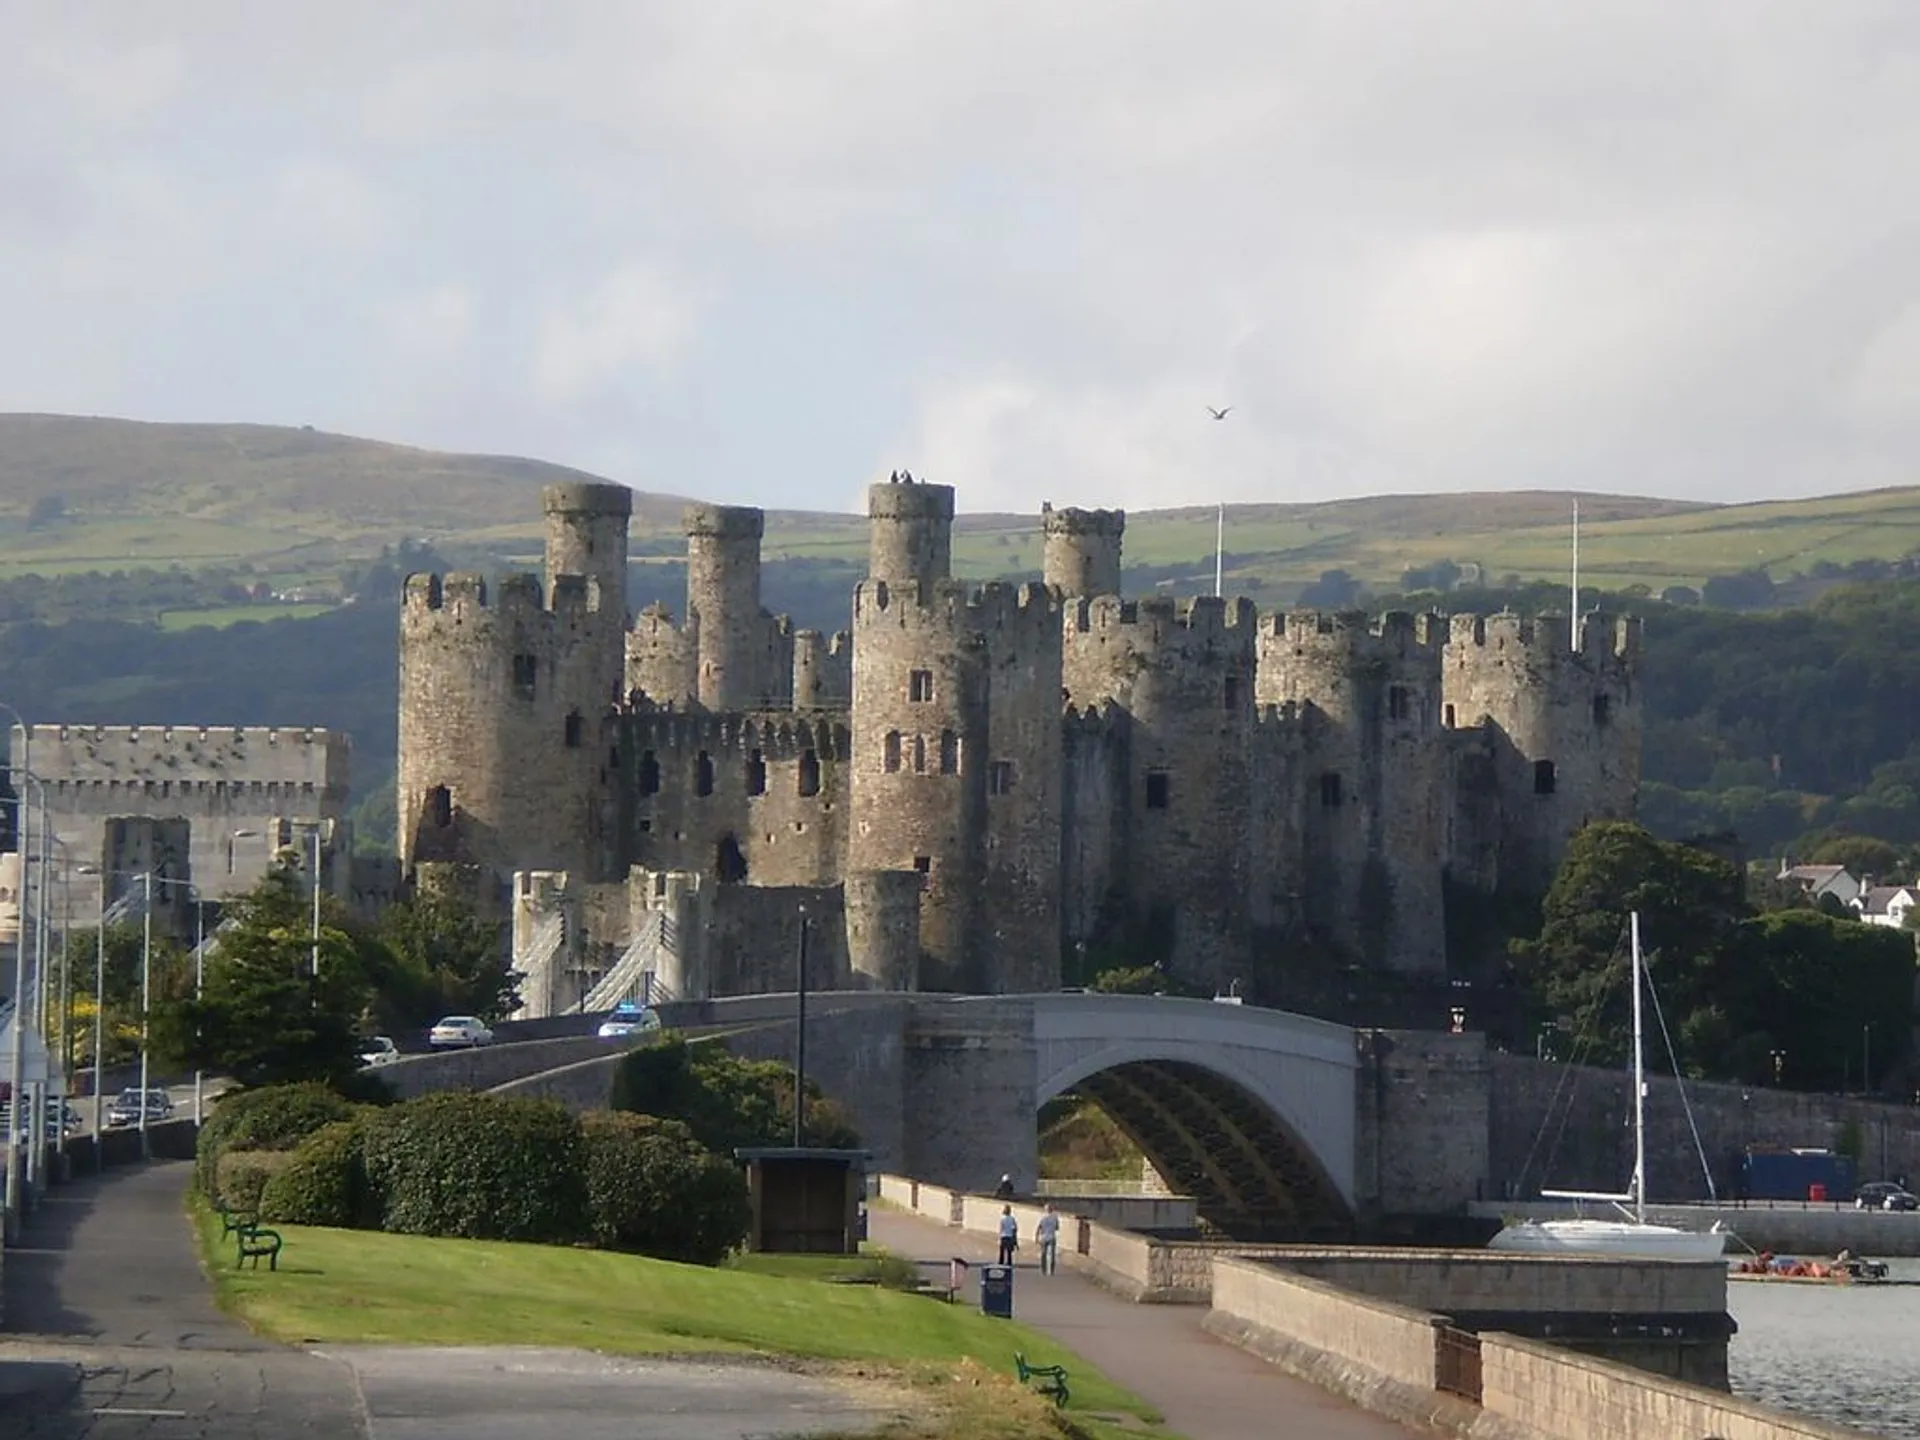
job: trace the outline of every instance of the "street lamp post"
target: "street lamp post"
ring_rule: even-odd
[[[797,1149],[804,1143],[804,1128],[806,1069],[806,1014],[809,923],[806,907],[801,905],[799,915],[797,971],[796,1054],[794,1085],[793,1145]]]
[[[26,787],[38,783],[30,768],[31,728],[13,707],[0,702],[0,712],[12,716],[21,738],[20,755],[9,755],[10,779],[15,783],[16,841],[21,859],[21,919],[16,935],[14,1002],[9,1063],[9,1104],[6,1141],[5,1240],[17,1244],[24,1213],[25,1193],[24,1157],[20,1152],[20,1120],[24,1111],[26,998],[27,962],[27,923],[30,882]],[[41,785],[39,795],[42,834],[47,828],[45,788]]]
[[[148,1121],[148,1095],[150,1075],[150,996],[152,941],[152,901],[153,875],[149,868],[141,876],[143,883],[143,921],[139,1084],[140,1090],[139,1117],[140,1149],[143,1160],[152,1158]]]

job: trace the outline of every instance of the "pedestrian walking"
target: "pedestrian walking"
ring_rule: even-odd
[[[1018,1243],[1018,1220],[1012,1213],[1010,1205],[1004,1206],[999,1222],[999,1264],[1011,1266],[1015,1263],[1015,1254]]]
[[[1014,1182],[1010,1173],[1004,1173],[997,1185],[994,1192],[994,1197],[1006,1201],[1014,1198],[1015,1192]]]
[[[1060,1220],[1053,1204],[1049,1203],[1036,1225],[1035,1235],[1039,1248],[1039,1267],[1042,1274],[1051,1275],[1057,1272],[1058,1238]]]

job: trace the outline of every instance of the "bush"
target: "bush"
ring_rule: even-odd
[[[222,1208],[236,1212],[259,1213],[264,1188],[293,1158],[285,1151],[245,1150],[229,1150],[221,1155],[217,1165],[216,1185],[210,1193],[215,1203]]]
[[[291,1151],[309,1135],[328,1124],[353,1117],[355,1106],[321,1083],[306,1083],[244,1090],[220,1097],[197,1137],[196,1183],[203,1194],[217,1198],[220,1158],[227,1151]]]
[[[745,1061],[713,1042],[690,1045],[676,1036],[628,1052],[616,1067],[610,1108],[685,1122],[700,1145],[727,1156],[736,1148],[786,1144],[793,1131],[794,1070],[782,1061]],[[809,1082],[806,1135],[809,1144],[827,1148],[857,1148],[860,1141],[845,1112]]]
[[[585,1142],[587,1194],[593,1238],[604,1247],[689,1263],[715,1265],[745,1239],[751,1216],[747,1186],[738,1168],[697,1143],[686,1124],[651,1116],[601,1111],[581,1118]]]
[[[378,1224],[378,1211],[365,1176],[364,1125],[359,1119],[330,1123],[306,1138],[286,1159],[286,1164],[267,1180],[258,1205],[263,1219],[270,1222],[345,1228],[370,1228]]]
[[[588,1234],[584,1145],[578,1121],[555,1101],[504,1098],[466,1091],[430,1095],[369,1114],[365,1127],[365,1170],[369,1189],[378,1202],[381,1228],[396,1233],[560,1243],[576,1241]]]

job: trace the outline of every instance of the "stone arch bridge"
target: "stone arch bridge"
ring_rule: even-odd
[[[1260,1007],[1197,1000],[1070,993],[988,997],[832,991],[808,997],[808,1077],[849,1108],[878,1166],[939,1184],[989,1192],[1004,1171],[1026,1190],[1037,1177],[1037,1114],[1045,1102],[1071,1090],[1095,1100],[1176,1187],[1197,1198],[1203,1218],[1246,1238],[1330,1238],[1350,1232],[1362,1201],[1356,1183],[1361,1063],[1354,1030]],[[583,1107],[604,1104],[617,1056],[583,1038],[555,1038],[554,1022],[540,1022],[544,1038],[495,1046],[493,1052],[409,1060],[387,1072],[405,1092],[442,1085],[483,1086],[524,1094],[551,1094]],[[662,1007],[668,1025],[695,1034],[723,1035],[734,1052],[756,1058],[792,1058],[794,997],[789,994],[684,1002]]]

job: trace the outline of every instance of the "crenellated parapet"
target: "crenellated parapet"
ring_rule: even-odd
[[[810,754],[822,760],[846,760],[851,754],[850,730],[844,722],[783,711],[746,712],[723,714],[654,711],[631,714],[624,725],[630,749],[659,752],[703,752],[713,756],[744,759],[755,755],[769,762],[797,761]]]
[[[891,482],[869,486],[868,494],[870,542],[869,577],[894,584],[918,581],[924,584],[947,580],[951,575],[951,535],[955,509],[953,487],[915,481],[898,473]]]
[[[1110,595],[1069,600],[1065,620],[1065,685],[1072,703],[1085,705],[1116,699],[1140,719],[1148,718],[1142,711],[1199,705],[1207,709],[1243,711],[1251,702],[1257,612],[1251,601],[1241,598],[1152,596],[1133,602]]]
[[[1124,510],[1088,510],[1072,507],[1056,510],[1049,502],[1042,506],[1043,544],[1043,576],[1046,584],[1066,596],[1120,595],[1121,587],[1122,548],[1125,526]]]

